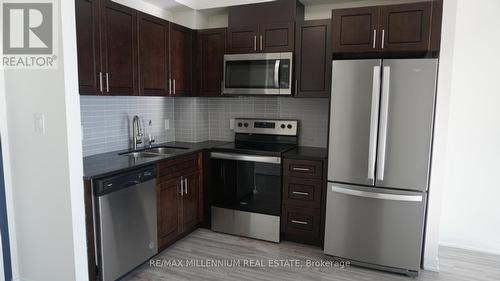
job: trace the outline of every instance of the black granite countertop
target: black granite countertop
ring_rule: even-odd
[[[299,146],[296,148],[291,150],[284,153],[283,157],[286,158],[296,159],[313,160],[323,160],[327,159],[328,155],[328,148],[314,147],[303,146]]]
[[[156,162],[168,159],[173,159],[177,157],[197,152],[199,151],[228,143],[227,141],[206,141],[195,143],[185,142],[169,142],[156,145],[154,147],[162,146],[183,147],[188,149],[179,150],[174,153],[169,155],[150,158],[145,158],[137,159],[124,155],[120,155],[118,154],[129,152],[129,149],[105,153],[89,156],[83,158],[84,174],[84,180],[90,180],[122,172],[136,168],[153,164]]]

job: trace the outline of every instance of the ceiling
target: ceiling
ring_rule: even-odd
[[[189,9],[198,10],[203,10],[207,9],[220,8],[237,5],[258,3],[265,2],[274,1],[272,0],[142,0],[158,7],[171,11],[177,11]]]

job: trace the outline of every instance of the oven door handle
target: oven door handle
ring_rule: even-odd
[[[244,154],[221,153],[219,152],[211,152],[210,156],[212,160],[213,159],[223,159],[239,161],[253,162],[266,163],[277,164],[281,164],[281,157],[265,156],[250,155]]]

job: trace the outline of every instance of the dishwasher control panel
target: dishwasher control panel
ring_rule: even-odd
[[[143,168],[125,172],[105,178],[99,179],[94,182],[95,187],[94,192],[96,196],[100,196],[122,189],[148,181],[156,179],[156,174],[154,166],[149,166],[144,168]]]

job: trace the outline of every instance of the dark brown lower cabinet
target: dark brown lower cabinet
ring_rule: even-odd
[[[159,251],[164,249],[175,241],[189,233],[196,228],[203,218],[203,184],[202,153],[198,153],[172,160],[168,160],[161,162],[157,165],[157,197],[158,243]]]
[[[300,97],[330,97],[331,71],[331,61],[332,57],[331,52],[331,20],[313,20],[311,21],[305,21],[297,24],[296,32],[295,53],[296,56],[295,61],[295,96]]]
[[[282,239],[291,241],[319,246],[323,245],[325,201],[325,193],[324,188],[326,185],[325,178],[322,176],[326,174],[324,171],[325,166],[322,160],[284,159],[282,207],[281,226]]]

